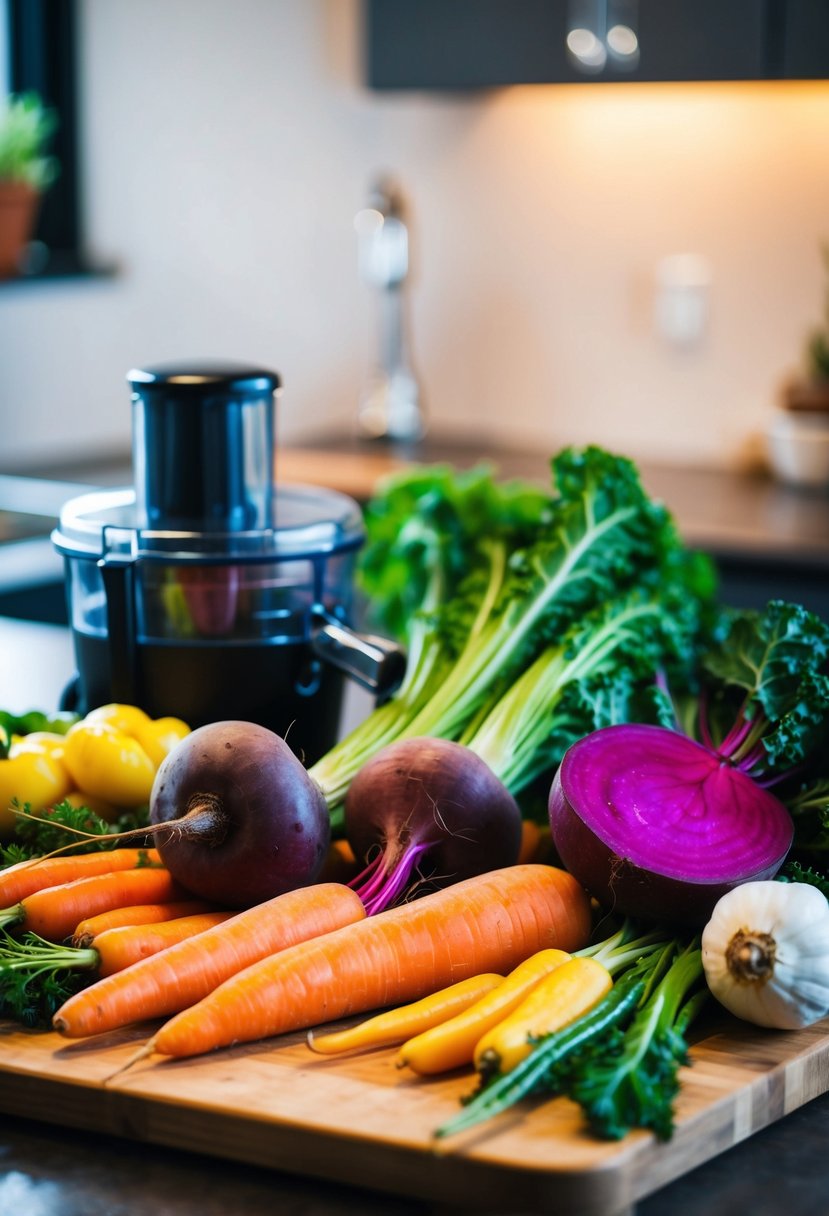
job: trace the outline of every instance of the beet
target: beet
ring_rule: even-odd
[[[324,797],[286,743],[275,733],[247,721],[226,721],[201,726],[183,739],[160,764],[150,797],[150,820],[153,825],[176,822],[170,832],[154,831],[154,842],[171,873],[187,890],[203,898],[233,908],[244,908],[313,882],[323,866],[330,842],[330,818]]]
[[[521,813],[514,798],[482,758],[463,745],[438,738],[412,737],[387,745],[362,767],[350,785],[345,802],[345,833],[356,857],[368,865],[353,883],[370,914],[414,896],[490,870],[516,863],[522,835]]]
[[[549,799],[552,839],[561,862],[605,908],[644,919],[702,926],[720,897],[742,882],[772,878],[784,861],[793,840],[793,825],[789,812],[779,800],[726,758],[681,733],[655,725],[627,724],[598,729],[569,748],[554,779]]]

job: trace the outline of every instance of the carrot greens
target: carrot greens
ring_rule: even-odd
[[[146,813],[142,811],[126,811],[116,823],[108,822],[85,806],[76,806],[68,801],[63,801],[36,816],[29,815],[29,807],[25,805],[19,807],[28,817],[19,816],[15,823],[13,840],[0,845],[0,869],[61,849],[64,854],[87,852],[94,850],[112,850],[119,843],[111,838],[112,834],[146,826]],[[67,846],[67,828],[86,835],[73,849]],[[89,838],[100,836],[100,841]]]
[[[93,950],[80,951],[72,948],[62,948],[47,942],[34,933],[26,933],[15,939],[4,929],[0,929],[0,1017],[16,1021],[30,1028],[46,1028],[61,1005],[93,979],[98,962],[97,952]]]

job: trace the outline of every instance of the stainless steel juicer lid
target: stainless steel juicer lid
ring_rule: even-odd
[[[361,510],[354,500],[336,491],[300,484],[285,484],[274,487],[270,527],[231,531],[162,529],[140,526],[135,489],[127,488],[86,493],[68,501],[61,511],[59,524],[51,536],[56,549],[66,556],[92,560],[117,557],[123,560],[162,560],[175,563],[215,561],[219,562],[276,561],[337,554],[358,548],[365,538]]]

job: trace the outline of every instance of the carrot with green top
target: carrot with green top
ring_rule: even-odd
[[[231,917],[232,912],[211,912],[191,915],[157,924],[121,926],[104,930],[83,947],[58,944],[47,940],[32,932],[27,932],[19,939],[0,929],[0,1000],[12,1017],[19,1013],[15,1000],[25,993],[26,1008],[45,1003],[47,992],[63,989],[66,997],[77,988],[79,972],[84,983],[86,974],[94,973],[99,977],[115,974],[182,941],[188,940]]]
[[[185,894],[165,868],[149,867],[98,874],[39,890],[0,912],[0,926],[14,925],[50,941],[59,942],[70,936],[82,918],[118,907],[141,902],[169,902],[182,899]]]
[[[198,1003],[169,1020],[147,1044],[142,1054],[155,1052],[174,1057],[192,1056],[236,1043],[312,1027],[342,1017],[415,1000],[470,975],[509,970],[541,948],[559,948],[571,951],[585,944],[590,934],[591,913],[589,896],[570,874],[554,867],[530,864],[483,873],[314,940],[294,946],[239,973]]]
[[[80,878],[150,866],[163,866],[158,850],[151,848],[122,848],[63,856],[52,856],[22,861],[0,871],[0,908],[12,906],[38,891],[72,881]]]
[[[137,1022],[177,1012],[201,1000],[228,978],[257,961],[316,936],[328,934],[365,917],[365,909],[357,894],[345,885],[332,883],[299,888],[243,911],[189,941],[182,942],[119,973],[104,978],[69,999],[56,1013],[53,1027],[68,1037],[77,1038],[112,1030]]]
[[[335,1055],[350,1051],[374,1049],[402,1043],[411,1036],[421,1033],[461,1013],[504,982],[504,977],[496,973],[485,973],[468,978],[407,1005],[385,1011],[351,1028],[317,1037],[309,1030],[307,1038],[308,1046],[318,1054]]]

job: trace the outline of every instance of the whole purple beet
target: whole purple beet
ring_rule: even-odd
[[[278,735],[258,725],[242,721],[225,721],[201,726],[183,739],[160,764],[150,797],[150,824],[171,824],[169,833],[156,829],[152,836],[162,858],[177,881],[194,895],[233,908],[248,907],[282,893],[314,882],[321,869],[330,844],[330,819],[325,799],[293,752]]]

